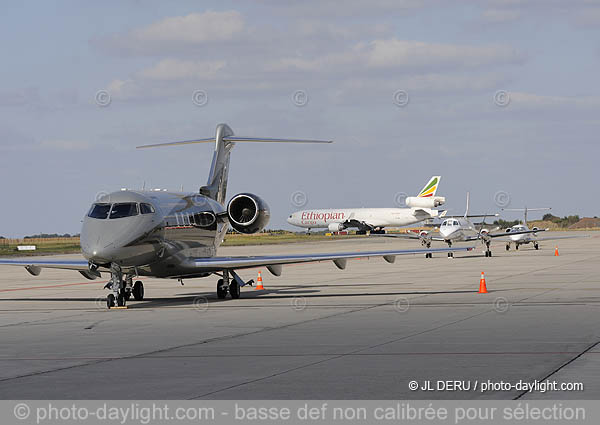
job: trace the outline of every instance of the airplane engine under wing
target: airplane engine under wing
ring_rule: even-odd
[[[265,228],[269,221],[270,217],[270,210],[266,202],[256,195],[248,193],[241,193],[233,197],[228,204],[227,210],[230,224],[237,231],[246,234],[251,234],[259,232]]]
[[[406,206],[413,208],[433,208],[441,206],[445,203],[445,197],[437,196],[435,197],[407,197],[405,201]]]
[[[341,223],[330,223],[328,226],[328,230],[331,232],[338,232],[344,230],[345,226]]]

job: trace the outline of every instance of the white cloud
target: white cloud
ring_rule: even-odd
[[[512,9],[487,9],[482,13],[482,17],[484,21],[494,23],[504,23],[517,20],[521,15],[520,11]]]
[[[305,71],[329,71],[335,68],[346,68],[351,65],[356,69],[361,68],[393,68],[401,72],[409,72],[428,67],[444,67],[467,68],[490,65],[514,64],[523,62],[524,56],[512,48],[505,46],[471,46],[451,44],[440,44],[415,41],[400,40],[395,38],[375,40],[367,43],[358,43],[353,48],[341,53],[333,53],[309,59],[294,57],[277,59],[267,64],[266,69],[272,71],[291,70],[295,69]]]
[[[124,34],[115,34],[107,37],[95,38],[91,40],[92,44],[106,51],[123,55],[137,54],[150,55],[160,54],[169,51],[183,51],[191,46],[204,46],[214,43],[231,41],[241,37],[246,28],[244,17],[238,11],[208,11],[201,13],[191,13],[184,16],[168,17],[144,27],[136,29]]]
[[[169,17],[141,29],[135,30],[131,33],[131,37],[136,40],[143,42],[169,42],[202,43],[216,41],[230,40],[244,30],[244,20],[241,14],[236,11],[214,12],[216,11],[207,11],[203,13],[192,13],[185,16]]]
[[[373,67],[405,66],[409,67],[438,66],[450,65],[461,67],[468,67],[495,64],[519,63],[524,59],[516,50],[505,46],[470,46],[450,44],[438,44],[415,41],[409,41],[394,39],[375,40],[366,47],[368,64]]]
[[[525,92],[510,92],[510,102],[509,106],[512,107],[531,109],[545,109],[568,108],[596,108],[600,107],[600,98],[596,96],[585,97],[579,96],[568,97],[564,96],[557,96],[541,95]]]
[[[139,74],[142,78],[146,78],[156,80],[200,79],[214,78],[226,65],[226,61],[214,61],[212,62],[204,61],[182,60],[174,59],[163,59],[155,65],[149,68],[142,70]]]
[[[39,148],[51,150],[81,151],[90,149],[92,146],[90,142],[79,140],[42,140],[38,145]]]

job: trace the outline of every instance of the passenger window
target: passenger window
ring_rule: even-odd
[[[153,206],[149,204],[145,203],[141,203],[140,206],[140,210],[141,214],[151,214],[155,213],[155,210]]]
[[[136,203],[122,203],[118,204],[114,204],[110,214],[110,219],[115,219],[129,217],[133,216],[138,215],[138,207]]]
[[[89,217],[97,219],[107,219],[110,210],[111,204],[94,204],[90,210],[88,214]]]

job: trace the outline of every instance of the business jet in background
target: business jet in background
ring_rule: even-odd
[[[516,251],[518,250],[520,245],[533,244],[533,246],[537,251],[539,248],[539,242],[543,241],[574,238],[581,237],[585,237],[588,235],[562,235],[542,236],[538,236],[537,233],[540,230],[536,227],[529,229],[527,220],[528,218],[528,212],[535,211],[544,211],[552,209],[550,208],[528,208],[527,207],[520,209],[503,209],[503,211],[509,211],[524,212],[524,217],[523,222],[506,229],[506,242],[506,251],[510,250],[511,243],[514,243]],[[531,231],[534,233],[518,233],[524,231]]]
[[[357,234],[366,234],[367,230],[373,233],[385,233],[384,227],[401,227],[421,222],[425,220],[445,216],[445,211],[440,212],[434,209],[445,203],[445,197],[435,196],[442,176],[433,176],[416,197],[407,197],[405,201],[407,208],[363,208],[307,210],[295,212],[288,217],[287,222],[295,226],[305,228],[309,233],[311,229],[327,229],[332,232],[338,232],[348,228],[358,228]]]
[[[24,266],[31,275],[38,276],[44,268],[75,270],[90,280],[101,278],[105,272],[112,277],[105,287],[110,290],[107,300],[107,307],[124,306],[131,296],[136,300],[144,300],[144,285],[136,277],[153,277],[183,280],[218,275],[216,293],[218,298],[223,300],[228,294],[235,299],[240,297],[240,288],[254,282],[242,280],[236,271],[256,267],[265,267],[275,276],[281,275],[283,265],[287,264],[331,261],[340,269],[344,269],[348,259],[358,258],[381,257],[388,263],[394,263],[396,256],[436,251],[443,252],[469,250],[473,248],[425,250],[406,250],[390,249],[366,252],[311,253],[307,254],[229,257],[215,256],[229,226],[241,233],[250,234],[260,232],[269,223],[270,213],[268,205],[261,197],[250,193],[241,193],[234,196],[226,204],[226,194],[231,150],[236,143],[259,142],[332,143],[328,141],[285,139],[253,138],[235,136],[228,124],[218,124],[215,138],[201,139],[145,146],[149,147],[181,145],[200,143],[215,143],[215,149],[207,184],[195,193],[157,191],[118,191],[105,196],[95,202],[84,219],[81,234],[81,249],[85,260],[59,260],[32,259],[20,260],[0,259],[0,265]]]
[[[486,227],[485,218],[493,216],[495,217],[499,214],[479,214],[475,215],[469,214],[469,193],[467,193],[467,197],[465,214],[461,217],[447,217],[441,224],[438,231],[439,236],[430,231],[422,231],[418,233],[411,232],[394,234],[386,234],[383,236],[415,239],[419,239],[424,247],[430,248],[432,241],[446,242],[451,249],[455,242],[471,242],[479,240],[486,246],[485,257],[491,257],[492,253],[490,246],[493,239],[507,236],[507,232],[493,233]],[[528,230],[516,230],[511,232],[512,236],[545,231],[547,229],[542,229]],[[483,218],[482,223],[476,224],[471,221],[472,218]],[[425,253],[425,258],[432,258],[432,253]],[[448,251],[448,257],[453,259],[453,253]]]

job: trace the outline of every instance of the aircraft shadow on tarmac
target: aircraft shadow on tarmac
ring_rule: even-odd
[[[312,289],[299,286],[276,289],[267,289],[259,291],[249,290],[243,292],[243,299],[247,300],[290,299],[302,298],[307,299],[346,298],[359,297],[423,295],[451,294],[461,294],[476,293],[476,290],[449,290],[445,291],[437,290],[430,291],[426,290],[383,292],[361,293],[323,293],[318,289]],[[187,306],[201,308],[207,304],[218,306],[223,302],[223,306],[256,307],[256,305],[246,305],[238,303],[234,300],[219,300],[213,292],[199,292],[177,296],[161,298],[148,298],[142,301],[131,301],[127,303],[128,309],[148,309],[162,307],[172,307]],[[86,302],[95,303],[95,308],[102,308],[104,304],[101,297],[92,298],[75,297],[77,298],[2,298],[0,302],[5,301],[16,302]]]

